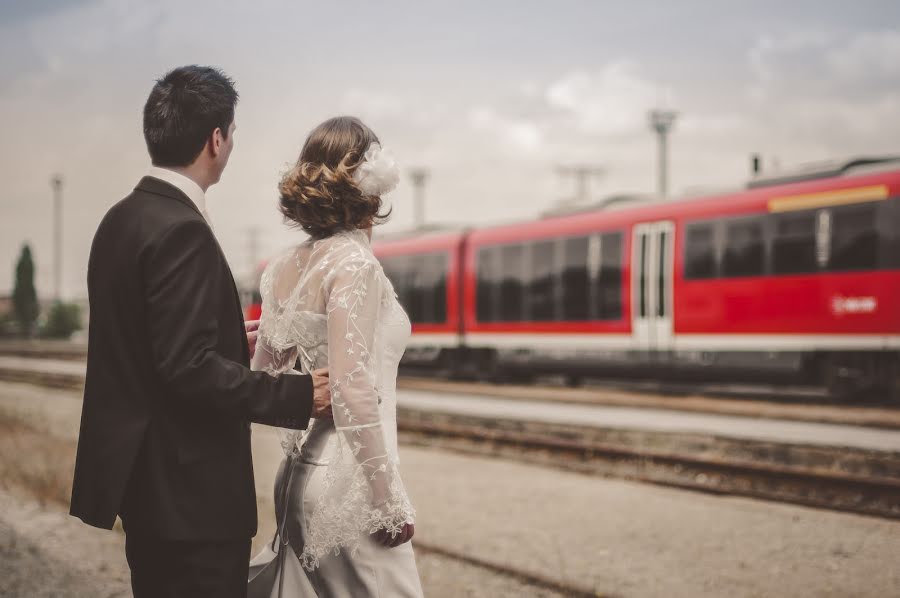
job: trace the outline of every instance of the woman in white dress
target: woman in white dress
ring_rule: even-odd
[[[370,246],[371,226],[381,221],[381,196],[399,183],[398,167],[382,149],[377,136],[357,118],[341,117],[326,121],[310,132],[296,165],[280,183],[281,212],[311,236],[269,263],[261,280],[262,312],[257,348],[252,365],[274,376],[292,374],[298,359],[304,371],[327,367],[331,381],[333,420],[317,420],[306,432],[281,431],[286,455],[274,484],[278,533],[251,563],[249,594],[251,598],[326,596],[355,597],[419,597],[423,594],[410,540],[414,532],[414,513],[399,473],[396,420],[396,371],[410,332],[410,323]]]

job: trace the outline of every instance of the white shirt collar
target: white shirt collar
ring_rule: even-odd
[[[146,175],[159,179],[172,185],[184,193],[197,207],[205,219],[209,222],[209,218],[206,206],[206,201],[205,194],[199,185],[188,177],[174,171],[161,167],[151,166]]]

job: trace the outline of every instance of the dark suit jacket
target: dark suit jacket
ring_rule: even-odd
[[[248,538],[256,533],[257,517],[250,442],[250,421],[300,430],[308,425],[312,404],[312,384],[309,376],[283,376],[277,379],[249,369],[249,354],[240,303],[231,272],[214,235],[195,205],[174,186],[152,177],[144,177],[132,193],[109,210],[95,234],[88,267],[90,311],[88,358],[83,408],[70,512],[90,525],[110,529],[119,513],[129,533],[136,531],[171,540],[206,540]]]

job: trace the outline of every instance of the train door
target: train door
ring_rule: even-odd
[[[672,348],[672,305],[674,257],[674,224],[669,221],[635,224],[633,231],[631,280],[632,294],[632,332],[636,348],[640,350],[653,351],[666,351]]]

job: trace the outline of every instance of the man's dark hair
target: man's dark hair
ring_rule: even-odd
[[[215,129],[219,127],[226,138],[233,120],[238,94],[231,79],[221,71],[215,68],[192,65],[174,69],[156,82],[144,107],[143,127],[145,139],[153,166],[187,166],[194,161]]]

